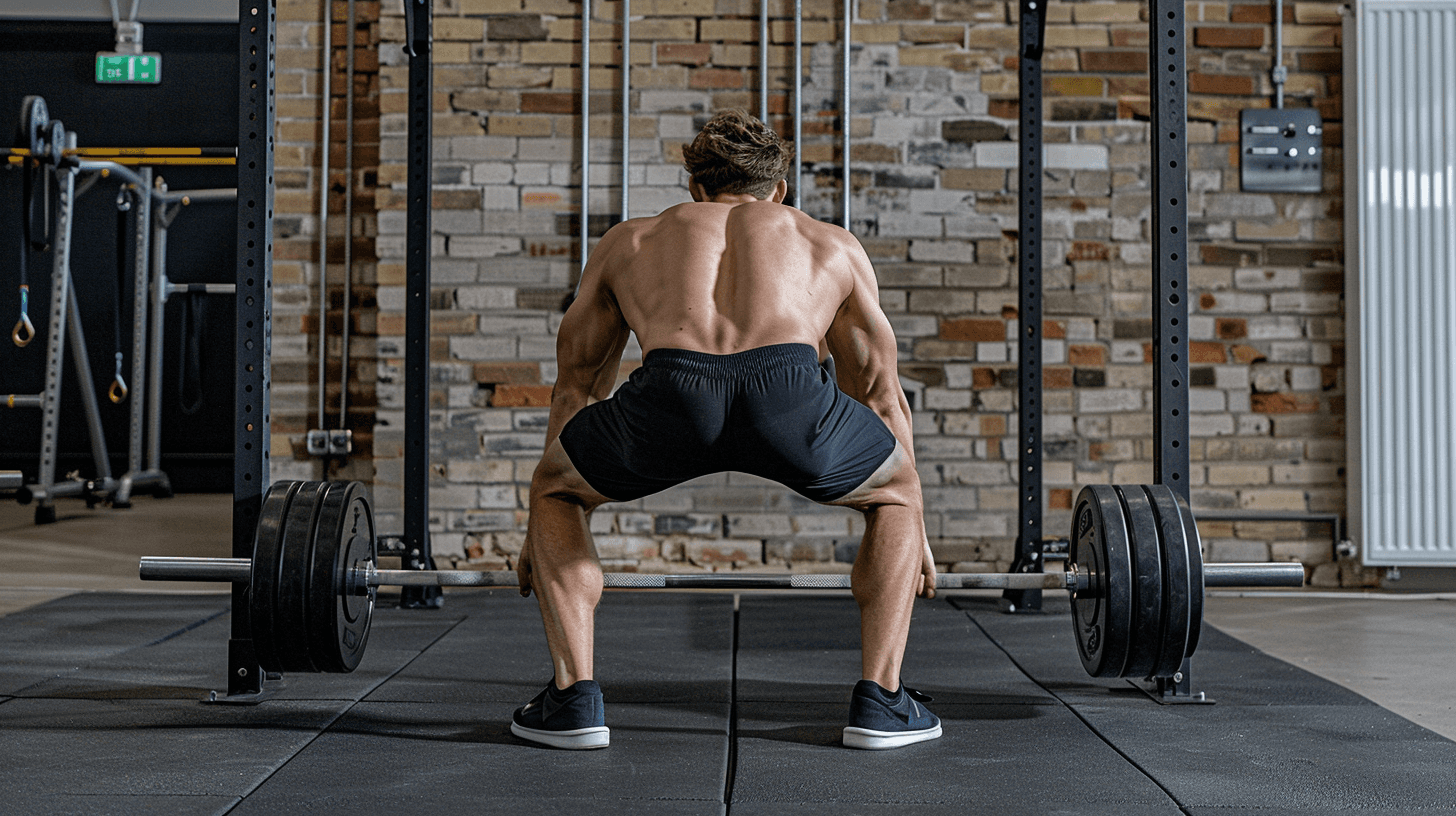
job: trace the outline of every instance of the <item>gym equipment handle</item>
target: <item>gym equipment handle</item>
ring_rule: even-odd
[[[847,589],[851,587],[850,576],[842,574],[728,574],[714,573],[671,575],[611,572],[604,574],[605,587],[623,589]],[[519,583],[515,571],[425,570],[378,570],[371,566],[356,568],[350,582],[357,587],[388,586],[514,587]],[[160,557],[142,557],[139,571],[141,580],[172,581],[211,581],[249,583],[253,562],[240,558]],[[1073,566],[1063,573],[939,573],[936,584],[938,589],[1040,589],[1077,591],[1086,587],[1089,579]],[[1203,565],[1205,587],[1298,587],[1304,584],[1304,568],[1299,563],[1213,563]]]

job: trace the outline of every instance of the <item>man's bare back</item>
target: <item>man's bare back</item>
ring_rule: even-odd
[[[654,217],[630,220],[618,226],[593,257],[601,254],[603,283],[609,288],[627,325],[636,333],[644,352],[663,347],[724,354],[781,343],[802,343],[818,347],[854,286],[853,269],[868,260],[850,232],[819,222],[792,207],[762,200],[745,203],[694,202],[677,205]]]

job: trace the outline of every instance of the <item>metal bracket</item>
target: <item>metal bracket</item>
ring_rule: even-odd
[[[1034,26],[1033,36],[1029,39],[1023,38],[1022,47],[1022,57],[1035,60],[1040,60],[1044,52],[1044,44],[1047,15],[1046,8],[1048,0],[1023,0],[1020,11],[1023,22],[1023,32]]]
[[[352,430],[309,430],[307,434],[307,452],[313,456],[327,457],[346,456],[352,453]]]

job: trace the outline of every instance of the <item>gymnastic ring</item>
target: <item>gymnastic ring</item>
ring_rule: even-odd
[[[118,376],[112,383],[108,392],[108,397],[113,404],[119,404],[125,400],[129,392],[126,383]]]
[[[20,319],[15,326],[11,336],[12,340],[17,347],[22,348],[26,346],[33,340],[36,335],[35,329],[27,314],[23,312]]]

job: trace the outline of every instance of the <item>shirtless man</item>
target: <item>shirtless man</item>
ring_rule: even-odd
[[[853,595],[861,611],[862,677],[853,692],[846,746],[887,749],[940,737],[940,720],[919,703],[929,698],[901,686],[900,671],[915,595],[934,597],[935,570],[924,528],[921,487],[914,464],[910,409],[898,381],[896,340],[878,301],[877,280],[867,255],[852,234],[783,205],[792,149],[758,119],[730,110],[711,119],[683,154],[693,202],[671,207],[658,216],[624,221],[605,233],[584,269],[579,291],[558,329],[558,377],[553,391],[545,453],[532,479],[527,539],[517,567],[522,595],[537,593],[554,668],[554,682],[513,716],[512,732],[525,739],[562,748],[604,748],[609,742],[599,685],[593,680],[594,611],[603,590],[602,572],[589,531],[587,514],[607,501],[631,501],[708,473],[735,470],[771,478],[818,502],[855,508],[865,514],[865,536],[852,570]],[[628,332],[635,332],[644,353],[643,364],[610,399]],[[837,387],[820,363],[824,349],[834,356]]]

